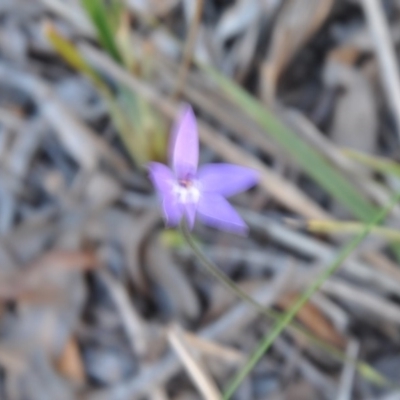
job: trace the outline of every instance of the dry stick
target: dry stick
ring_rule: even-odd
[[[185,340],[188,344],[192,348],[203,355],[207,355],[225,362],[229,364],[241,364],[245,359],[245,355],[238,350],[230,347],[224,346],[220,344],[210,340],[208,340],[188,331],[181,330]]]
[[[172,95],[172,100],[177,100],[181,95],[186,82],[192,60],[194,48],[196,44],[196,41],[201,19],[202,12],[203,8],[204,0],[197,0],[196,5],[195,11],[187,40],[185,44],[182,61],[179,68],[177,80],[175,89]]]
[[[369,314],[374,314],[382,319],[385,319],[398,325],[400,325],[400,309],[398,306],[391,302],[368,292],[360,289],[343,281],[336,279],[331,279],[325,282],[321,289],[323,292],[336,297],[343,301],[348,301],[364,309],[368,310]]]
[[[340,380],[339,384],[339,388],[336,400],[351,400],[352,396],[352,389],[354,381],[355,370],[354,365],[350,363],[346,363],[343,370]],[[359,343],[353,339],[349,343],[347,350],[347,355],[351,358],[356,359],[359,351]]]
[[[287,224],[295,229],[303,229],[309,232],[319,234],[332,234],[337,237],[344,236],[351,234],[356,234],[363,230],[364,224],[360,222],[335,220],[315,220],[317,219],[301,220],[288,218],[284,220]],[[400,232],[395,229],[382,226],[376,226],[371,233],[371,237],[376,237],[381,239],[385,239],[389,242],[400,243]]]
[[[194,358],[185,342],[183,335],[178,326],[172,326],[167,333],[167,337],[169,342],[186,368],[194,383],[202,394],[205,400],[220,400],[222,397],[213,381],[209,375],[195,358]]]
[[[146,325],[139,313],[134,309],[124,287],[109,274],[105,271],[101,271],[99,275],[101,279],[107,288],[120,314],[126,334],[129,340],[133,353],[142,356],[146,353],[148,345],[147,338]]]
[[[395,281],[400,282],[400,271],[397,263],[396,263],[381,253],[371,252],[364,252],[363,257],[366,261],[374,266],[378,271]]]
[[[394,49],[391,42],[391,38],[381,1],[379,0],[361,0],[360,2],[365,12],[373,39],[378,61],[381,71],[381,77],[385,91],[392,109],[393,115],[396,121],[398,135],[400,139],[400,77]]]

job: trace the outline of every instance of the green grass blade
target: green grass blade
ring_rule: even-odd
[[[346,259],[366,237],[376,225],[377,225],[385,218],[392,208],[400,199],[400,192],[393,198],[388,206],[379,211],[361,233],[357,236],[346,246],[345,246],[332,263],[309,287],[274,327],[271,332],[263,339],[250,359],[228,387],[224,394],[224,400],[229,400],[242,381],[250,372],[266,351],[270,348],[274,341],[292,321],[298,312],[308,301],[311,297],[322,285],[341,265]]]
[[[108,93],[107,94],[111,95],[111,91],[103,81],[101,77],[86,61],[74,44],[62,36],[55,28],[52,24],[49,23],[44,26],[44,34],[57,52],[69,66],[73,68],[87,77],[102,94]]]
[[[123,60],[119,52],[115,38],[117,29],[118,13],[121,17],[122,8],[118,7],[117,3],[113,0],[109,6],[106,6],[104,0],[81,0],[83,6],[90,18],[96,29],[99,40],[104,48],[114,59],[116,61],[121,64]]]
[[[376,370],[372,367],[366,363],[361,362],[357,364],[357,370],[363,378],[367,380],[377,386],[384,387],[388,387],[393,389],[394,390],[399,390],[399,387],[397,383],[393,383],[391,382],[383,376]]]
[[[288,224],[296,228],[304,229],[311,233],[322,234],[341,234],[339,235],[358,234],[366,227],[364,223],[349,221],[323,220],[311,219],[306,221],[287,220]],[[400,231],[389,227],[375,226],[377,227],[372,228],[371,233],[376,237],[380,237],[384,238],[389,242],[400,244]]]
[[[368,221],[371,216],[377,211],[354,187],[350,182],[320,155],[317,151],[312,148],[300,138],[290,129],[280,121],[255,98],[243,89],[211,67],[202,65],[200,66],[233,101],[260,125],[265,131],[269,135],[315,180],[324,189],[357,217],[364,221]]]
[[[350,158],[365,165],[378,172],[399,177],[400,177],[400,164],[396,162],[389,159],[386,159],[382,157],[372,156],[368,154],[363,153],[348,149],[344,149],[343,153]]]

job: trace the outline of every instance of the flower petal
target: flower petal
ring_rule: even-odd
[[[183,211],[181,205],[177,203],[177,202],[172,193],[166,193],[163,197],[163,202],[162,200],[163,207],[163,211],[165,222],[167,226],[173,227],[178,225],[182,217]]]
[[[172,190],[175,179],[173,172],[168,167],[163,164],[155,162],[153,162],[148,165],[150,179],[157,190],[162,202],[163,213],[165,221],[168,226],[174,226],[178,225],[182,216],[182,209],[174,195]]]
[[[240,216],[236,211],[223,196],[216,194],[204,193],[198,203],[197,210],[198,215],[204,224],[223,230],[232,231],[237,233],[244,234],[248,231],[248,227]]]
[[[170,151],[172,162],[172,166],[178,179],[183,179],[196,174],[199,154],[199,143],[195,116],[190,105],[186,105],[182,111],[172,130],[171,146]]]
[[[194,223],[195,223],[196,209],[196,205],[193,203],[188,203],[184,205],[185,214],[190,230],[193,229]]]
[[[165,165],[160,163],[154,162],[148,163],[149,176],[153,184],[158,191],[163,195],[170,192],[173,183],[175,179],[173,174],[171,170]]]
[[[232,164],[218,163],[220,164],[206,164],[199,169],[198,176],[203,192],[217,193],[226,197],[231,196],[248,189],[255,185],[259,179],[259,175],[256,170]]]

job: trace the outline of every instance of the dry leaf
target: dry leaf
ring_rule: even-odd
[[[78,385],[82,385],[85,380],[85,373],[84,368],[83,361],[81,357],[78,345],[75,339],[72,336],[66,343],[62,353],[56,362],[57,368],[60,373],[67,378]]]
[[[297,314],[298,320],[320,338],[336,346],[343,347],[345,343],[344,337],[338,332],[336,330],[329,320],[319,311],[319,309],[310,303],[306,303]],[[294,293],[290,294],[286,294],[280,297],[277,303],[277,305],[287,311],[298,299],[299,295]]]
[[[262,97],[268,104],[274,99],[277,84],[282,73],[294,56],[317,31],[325,21],[329,14],[333,4],[333,0],[289,0],[285,4],[276,22],[271,44],[266,61],[262,64],[261,69]]]

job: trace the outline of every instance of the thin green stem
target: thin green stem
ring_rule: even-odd
[[[206,267],[210,274],[220,281],[225,287],[236,295],[245,302],[255,308],[258,312],[266,317],[273,320],[278,324],[286,315],[265,307],[256,301],[239,287],[210,260],[208,258],[197,245],[190,233],[185,222],[182,222],[181,229],[183,236],[189,246],[195,255],[202,263]],[[301,335],[315,345],[340,361],[350,363],[356,366],[359,373],[367,379],[379,385],[393,386],[393,384],[366,363],[358,361],[348,356],[333,346],[323,341],[295,322],[291,321],[288,328]]]
[[[224,394],[223,400],[229,400],[243,380],[250,372],[268,349],[270,348],[274,341],[292,321],[298,312],[308,301],[311,297],[322,285],[342,264],[346,259],[354,250],[366,237],[371,232],[372,228],[381,222],[387,215],[395,204],[400,198],[400,192],[392,200],[388,206],[380,210],[377,214],[359,235],[354,238],[348,245],[344,247],[337,257],[335,261],[325,270],[319,276],[308,288],[291,308],[284,314],[282,318],[278,320],[274,328],[262,341],[250,359],[246,364],[239,372],[230,384]]]

